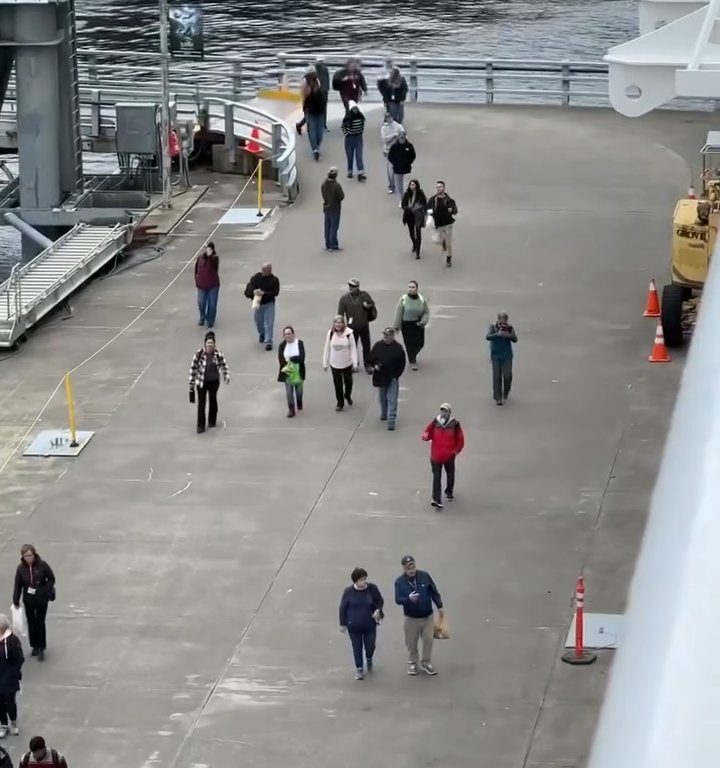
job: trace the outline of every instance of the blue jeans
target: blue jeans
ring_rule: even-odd
[[[394,190],[400,195],[401,200],[405,190],[404,187],[404,174],[399,174],[393,173],[394,181]]]
[[[267,344],[272,344],[273,340],[273,331],[275,311],[275,302],[273,301],[262,305],[255,310],[254,317],[256,326],[261,342]]]
[[[376,641],[376,626],[364,631],[355,631],[349,628],[348,631],[352,647],[355,665],[356,669],[364,669],[365,663],[364,655],[370,661],[372,661],[375,649]],[[363,645],[365,653],[363,655]]]
[[[347,157],[348,172],[353,172],[354,164],[359,173],[364,173],[363,152],[363,135],[349,135],[345,137],[345,149]]]
[[[216,317],[217,307],[219,292],[219,287],[215,287],[207,290],[202,289],[198,289],[198,305],[201,323],[206,322],[210,326],[214,325]]]
[[[308,114],[306,116],[308,136],[311,148],[313,151],[319,151],[324,134],[325,119],[323,114],[316,115]]]
[[[338,239],[338,232],[340,221],[340,211],[324,211],[324,227],[325,245],[326,249],[335,249],[339,248]]]
[[[397,414],[399,390],[399,378],[393,378],[384,386],[378,387],[379,398],[381,414],[381,418],[388,421],[388,425],[394,425],[396,420]]]
[[[387,157],[385,157],[387,177],[388,179],[388,189],[394,191],[395,191],[395,176],[393,168]]]
[[[401,124],[404,124],[404,102],[387,102],[387,110],[390,114],[393,120]]]
[[[285,386],[288,408],[293,409],[297,403],[298,406],[302,407],[303,390],[303,384],[292,384],[286,381]]]

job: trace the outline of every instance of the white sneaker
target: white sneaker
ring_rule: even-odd
[[[15,736],[19,735],[19,730],[16,723],[15,722],[11,722],[10,724],[9,731],[10,734]]]

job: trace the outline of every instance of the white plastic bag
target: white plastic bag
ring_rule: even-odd
[[[429,229],[435,230],[435,223],[433,215],[431,211],[428,211],[426,216],[425,227]]]
[[[22,605],[18,608],[11,604],[11,622],[13,631],[16,635],[24,637],[27,636],[27,623],[24,605]]]

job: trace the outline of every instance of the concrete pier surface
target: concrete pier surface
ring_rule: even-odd
[[[576,576],[585,572],[589,612],[621,613],[681,369],[682,354],[666,365],[647,364],[655,326],[642,316],[648,280],[665,276],[674,203],[685,191],[712,116],[665,112],[632,122],[602,109],[409,107],[405,121],[418,155],[415,173],[428,193],[440,177],[459,204],[454,266],[446,270],[436,247],[426,241],[421,262],[414,262],[396,199],[386,194],[377,112],[367,115],[367,183],[344,179],[344,156],[337,126],[326,137],[322,162],[313,163],[303,135],[302,197],[253,232],[215,224],[240,189],[238,179],[219,178],[170,237],[160,257],[85,287],[71,302],[72,316],[60,312],[0,365],[0,519],[6,606],[21,543],[31,541],[56,570],[58,598],[49,613],[47,661],[27,659],[20,708],[21,737],[6,741],[14,756],[39,732],[74,765],[132,768],[324,767],[580,768],[584,763],[613,652],[603,651],[593,668],[570,668],[560,663]],[[349,278],[357,278],[378,302],[377,339],[410,279],[416,278],[433,311],[420,371],[403,375],[397,432],[384,430],[368,375],[357,375],[355,407],[335,414],[331,382],[320,366],[322,340]],[[204,331],[197,326],[191,259],[211,232],[221,258],[222,284],[216,333],[231,368],[232,383],[220,391],[220,428],[196,436],[193,409],[187,402],[187,369]],[[400,610],[393,604],[392,584],[409,552],[433,575],[445,599],[452,638],[435,644],[436,677],[407,677]],[[243,290],[250,275],[269,259],[282,283],[275,329],[292,322],[308,348],[305,412],[288,421],[275,356],[259,346]],[[355,682],[348,640],[337,632],[337,604],[356,565],[365,566],[388,602],[372,679]],[[457,501],[438,514],[429,507],[429,452],[419,433],[447,399],[466,431],[467,447],[458,462]],[[22,449],[39,430],[66,426],[65,403],[57,384],[72,369],[81,428],[96,434],[78,459],[22,459]],[[507,311],[517,330],[515,385],[506,408],[492,402],[485,330],[500,309]],[[330,163],[339,166],[346,196],[340,232],[343,253],[324,253],[319,186]]]

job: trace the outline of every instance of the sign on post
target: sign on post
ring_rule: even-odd
[[[169,8],[169,48],[171,55],[190,55],[202,58],[204,53],[203,16],[200,6],[183,5]]]

